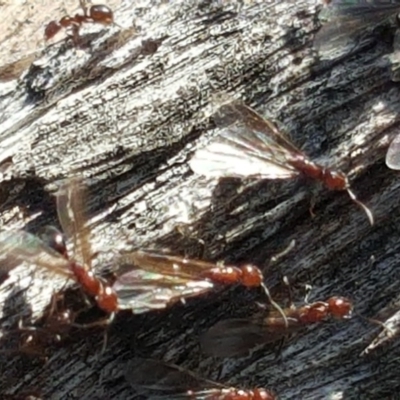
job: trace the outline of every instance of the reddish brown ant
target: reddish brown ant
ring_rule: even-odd
[[[61,189],[57,199],[57,208],[60,222],[64,232],[74,240],[74,256],[69,258],[61,234],[56,230],[44,232],[46,236],[54,234],[53,238],[47,237],[46,242],[25,231],[6,231],[0,232],[0,253],[6,256],[9,261],[24,261],[54,272],[76,281],[87,295],[94,297],[99,308],[109,314],[113,313],[118,310],[118,299],[108,283],[95,275],[91,268],[93,255],[91,248],[88,228],[85,224],[83,213],[84,197],[77,179],[72,179]]]
[[[157,252],[141,250],[121,256],[117,263],[128,264],[129,269],[119,273],[112,285],[95,274],[92,268],[93,253],[90,241],[90,231],[84,216],[84,208],[85,196],[78,179],[70,179],[60,190],[57,196],[57,209],[60,223],[64,232],[73,242],[73,255],[69,256],[61,233],[53,228],[44,231],[45,241],[27,232],[21,231],[0,231],[0,251],[12,261],[24,261],[55,272],[76,281],[86,295],[94,298],[99,308],[108,314],[108,318],[85,326],[108,324],[119,310],[127,309],[137,314],[168,307],[177,302],[210,291],[218,284],[229,285],[240,284],[247,287],[261,287],[268,297],[272,305],[278,310],[283,321],[287,318],[278,305],[272,300],[268,290],[263,281],[263,274],[256,266],[250,265],[239,267],[213,263],[162,254]]]
[[[120,307],[145,312],[154,309],[164,308],[178,301],[210,291],[218,284],[227,286],[238,284],[250,288],[262,288],[271,303],[280,313],[283,318],[285,317],[278,304],[274,302],[263,280],[263,274],[259,268],[250,264],[239,266],[227,265],[163,254],[159,252],[139,250],[121,257],[121,261],[133,265],[134,267],[118,276],[113,286],[118,298]]]
[[[304,326],[315,323],[319,323],[328,318],[333,317],[337,319],[348,319],[352,317],[353,305],[351,301],[344,297],[334,296],[325,301],[319,301],[299,307],[293,305],[284,309],[285,319],[275,311],[270,311],[266,317],[265,312],[256,314],[250,318],[227,319],[219,322],[209,329],[201,338],[201,345],[204,352],[209,355],[219,357],[227,357],[244,356],[256,345],[275,342],[280,340],[289,334],[297,331]]]
[[[94,298],[99,308],[111,316],[121,309],[128,309],[137,314],[167,307],[181,300],[210,291],[218,284],[227,285],[240,284],[247,287],[259,287],[263,289],[272,304],[279,310],[279,306],[271,299],[268,289],[264,284],[262,272],[256,266],[248,264],[241,267],[208,262],[163,254],[158,252],[141,250],[122,255],[117,261],[120,265],[126,264],[129,269],[119,273],[113,285],[95,275],[92,266],[93,253],[90,242],[90,231],[86,223],[84,213],[84,194],[78,179],[71,179],[61,189],[57,196],[57,209],[60,223],[65,234],[74,241],[73,256],[69,257],[62,234],[56,228],[46,228],[44,241],[24,231],[5,231],[0,233],[0,250],[10,258],[35,264],[64,275],[75,280],[86,294]]]
[[[70,35],[75,43],[78,43],[80,28],[85,23],[93,23],[105,25],[110,25],[114,23],[114,18],[113,11],[108,7],[104,5],[93,5],[89,7],[86,5],[86,1],[80,0],[80,5],[84,13],[77,13],[73,16],[69,16],[67,15],[63,17],[58,21],[54,20],[50,21],[46,26],[44,36],[46,41],[51,39],[63,29],[68,29]]]
[[[226,178],[224,177],[267,179],[288,179],[297,177],[302,175],[322,182],[328,189],[336,191],[347,191],[350,199],[364,210],[371,225],[374,225],[374,216],[367,206],[360,201],[352,190],[346,174],[322,166],[314,162],[286,138],[273,123],[257,114],[254,110],[238,101],[232,101],[222,105],[213,117],[216,124],[223,129],[220,135],[213,139],[205,148],[197,150],[189,164],[194,173],[210,177]]]

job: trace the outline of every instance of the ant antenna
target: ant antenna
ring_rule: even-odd
[[[285,249],[279,253],[278,253],[271,257],[270,262],[271,264],[276,262],[280,259],[287,255],[290,251],[292,251],[296,244],[296,242],[294,238]]]
[[[363,203],[359,200],[358,199],[354,192],[349,188],[347,188],[347,191],[351,200],[364,210],[371,225],[372,227],[374,224],[374,217],[372,211]]]
[[[283,318],[284,319],[286,328],[288,328],[288,322],[285,314],[280,306],[273,300],[271,295],[267,287],[263,282],[261,285],[261,286],[264,290],[269,301],[274,308],[280,313]]]

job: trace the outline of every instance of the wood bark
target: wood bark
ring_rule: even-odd
[[[118,252],[142,247],[167,248],[176,253],[229,262],[250,262],[260,266],[277,301],[285,299],[281,278],[285,274],[296,289],[307,282],[313,286],[310,300],[323,300],[335,294],[352,298],[358,315],[349,321],[331,321],[305,329],[285,343],[279,358],[275,358],[276,347],[263,347],[244,358],[222,360],[204,357],[199,348],[199,335],[221,319],[250,316],[262,294],[241,288],[224,289],[167,310],[136,316],[122,312],[109,329],[107,349],[102,355],[103,329],[77,329],[74,334],[46,347],[47,362],[16,352],[0,354],[0,391],[3,397],[37,391],[43,399],[139,399],[124,378],[124,365],[136,355],[177,363],[206,377],[235,386],[272,388],[280,399],[373,399],[396,398],[400,392],[400,345],[394,337],[364,356],[359,355],[383,328],[360,317],[395,321],[400,274],[398,264],[400,214],[398,173],[388,170],[384,163],[385,148],[396,132],[400,103],[400,86],[391,81],[389,55],[392,50],[390,40],[373,40],[335,62],[321,62],[311,43],[319,25],[317,16],[320,6],[309,0],[277,2],[205,1],[155,1],[125,2],[115,14],[119,27],[92,27],[82,36],[87,48],[78,50],[68,40],[45,49],[18,79],[5,78],[0,84],[0,147],[1,189],[0,214],[2,229],[25,229],[36,234],[45,224],[57,224],[54,195],[62,180],[71,176],[82,176],[89,189],[87,204],[97,271],[110,267]],[[362,211],[344,194],[320,188],[314,193],[314,218],[310,214],[310,186],[300,181],[263,181],[213,180],[192,174],[187,164],[194,151],[218,133],[209,117],[215,109],[214,95],[222,91],[240,99],[273,121],[311,157],[348,173],[355,193],[373,209],[376,223],[372,228]],[[2,349],[10,350],[10,337],[18,337],[17,324],[22,317],[25,325],[34,325],[55,292],[66,282],[25,265],[14,268],[0,286]],[[273,264],[268,260],[286,247],[294,239],[295,248]],[[296,300],[302,299],[302,290],[295,290]],[[198,240],[204,241],[204,252]]]

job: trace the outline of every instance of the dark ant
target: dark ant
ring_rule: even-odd
[[[108,7],[104,5],[93,5],[89,7],[86,5],[86,1],[80,0],[80,5],[84,13],[76,13],[74,17],[66,15],[58,21],[54,20],[50,21],[46,26],[44,36],[46,41],[51,39],[63,29],[69,29],[69,34],[75,44],[79,42],[79,30],[84,23],[95,23],[105,25],[113,24],[114,20],[113,11]]]
[[[64,293],[53,293],[50,305],[38,322],[39,325],[25,326],[22,319],[19,320],[17,328],[8,333],[13,343],[16,338],[18,341],[18,347],[14,349],[1,350],[1,353],[11,354],[16,353],[20,353],[37,358],[39,358],[46,362],[48,358],[47,349],[51,346],[55,345],[60,342],[65,335],[68,334],[73,326],[72,323],[75,318],[73,311],[64,305]]]
[[[304,305],[297,307],[292,303],[290,290],[289,292],[290,302],[290,306],[282,310],[285,317],[284,319],[280,313],[275,310],[263,311],[249,318],[243,318],[229,319],[220,321],[209,329],[200,339],[203,352],[209,355],[217,357],[227,357],[244,356],[256,345],[276,342],[308,325],[321,322],[332,317],[339,320],[351,319],[353,312],[353,304],[349,299],[339,296],[335,296],[331,297],[325,301],[319,301],[312,303],[308,303],[307,296]]]

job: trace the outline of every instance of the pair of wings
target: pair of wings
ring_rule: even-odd
[[[321,12],[319,17],[323,25],[316,35],[314,41],[315,48],[323,55],[327,55],[334,52],[354,45],[364,31],[372,30],[385,21],[395,16],[400,10],[400,4],[395,1],[390,1],[385,2],[379,1],[361,1],[363,2],[340,0],[332,0]]]
[[[201,276],[203,272],[215,267],[216,264],[165,255],[153,252],[136,251],[122,257],[118,260],[119,264],[124,262],[131,265],[129,271],[119,275],[112,287],[118,297],[120,309],[130,309],[135,313],[142,313],[155,309],[162,309],[173,303],[185,298],[205,293],[214,287],[213,283]],[[84,209],[85,196],[80,181],[76,179],[72,179],[62,186],[57,196],[57,208],[59,220],[64,232],[73,242],[73,260],[89,270],[91,266],[92,251],[90,241],[90,231],[86,224]],[[70,266],[70,261],[39,238],[25,231],[2,231],[0,235],[0,257],[7,258],[7,263],[14,262],[27,262],[68,277],[74,279]]]
[[[25,262],[56,272],[58,274],[73,278],[73,274],[70,268],[70,261],[58,252],[49,246],[38,237],[24,231],[2,231],[0,234],[0,256],[6,260],[6,263]],[[74,259],[89,268],[91,265],[91,259],[92,253],[90,244],[89,231],[85,225],[84,210],[84,197],[78,179],[72,179],[62,186],[57,196],[57,208],[59,220],[63,230],[66,235],[73,239],[74,249]]]
[[[138,314],[153,309],[162,309],[178,301],[186,298],[203,294],[213,289],[214,285],[211,281],[203,277],[204,272],[216,266],[214,264],[202,261],[183,258],[150,251],[139,250],[122,256],[118,263],[130,265],[130,270],[118,276],[113,286],[119,300],[119,307],[125,309],[132,309],[133,312]]]
[[[210,177],[228,177],[270,179],[286,179],[298,176],[301,172],[293,165],[308,158],[284,136],[270,121],[264,119],[253,110],[237,100],[221,106],[213,118],[217,125],[222,128],[222,132],[204,148],[197,151],[189,162],[191,169],[198,174]]]
[[[213,284],[205,279],[199,279],[201,272],[215,265],[190,259],[190,267],[185,259],[177,257],[167,257],[161,254],[138,251],[123,257],[118,263],[124,261],[131,264],[131,270],[118,276],[114,284],[113,288],[117,295],[120,308],[131,309],[135,313],[141,313],[156,309],[164,308],[168,305],[183,298],[197,295],[212,289]],[[0,235],[0,257],[4,259],[4,269],[11,263],[16,265],[20,262],[26,262],[74,279],[70,266],[70,261],[36,236],[24,231],[2,231]],[[61,188],[57,196],[57,209],[59,220],[64,232],[73,242],[73,260],[90,269],[91,265],[92,251],[90,241],[90,231],[86,224],[84,209],[85,195],[81,183],[78,179],[70,179]]]
[[[230,357],[239,357],[247,355],[251,349],[258,345],[277,342],[287,335],[296,331],[302,326],[297,319],[288,317],[284,320],[280,314],[276,311],[271,311],[268,317],[262,316],[258,316],[250,318],[240,318],[223,320],[218,322],[201,336],[200,341],[202,352],[210,356],[223,358]],[[269,318],[275,318],[275,324],[268,324]]]
[[[151,359],[140,358],[138,357],[131,360],[127,365],[125,371],[125,377],[128,383],[138,392],[148,391],[161,393],[158,395],[152,394],[151,399],[188,399],[195,400],[234,399],[233,393],[254,393],[251,391],[242,391],[198,376],[194,373],[178,366]],[[263,397],[259,396],[254,398],[262,398],[266,400],[275,400],[276,398],[273,393],[265,389],[258,389],[258,391],[262,391]],[[238,395],[237,399],[242,399],[242,396]],[[253,398],[249,395],[248,399]],[[222,396],[226,393],[226,397]]]
[[[229,319],[220,321],[212,327],[201,337],[200,341],[203,352],[211,356],[224,357],[244,356],[256,345],[275,342],[283,338],[287,335],[297,331],[303,326],[319,322],[333,316],[338,319],[347,319],[351,318],[353,307],[351,302],[347,298],[334,296],[326,301],[319,301],[295,308],[294,304],[280,312],[277,310],[270,310],[268,314],[260,313],[246,319]]]

